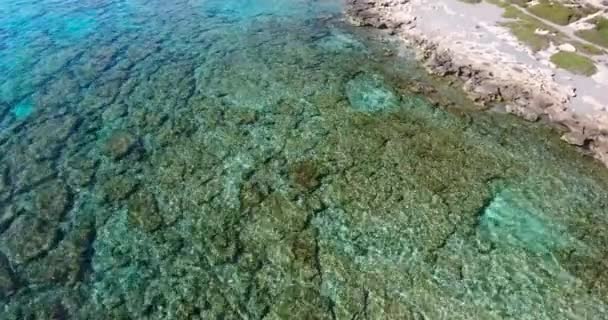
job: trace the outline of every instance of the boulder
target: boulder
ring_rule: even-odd
[[[558,48],[560,51],[569,52],[576,52],[576,48],[571,44],[567,43],[565,43],[560,45],[559,44]]]
[[[573,145],[579,146],[583,146],[587,143],[588,139],[588,137],[584,134],[580,132],[569,132],[561,136],[561,139],[566,142]]]
[[[137,140],[134,136],[127,132],[123,131],[117,131],[112,134],[106,142],[104,150],[106,155],[107,155],[115,160],[118,160],[124,157],[132,151],[136,145]]]
[[[157,201],[153,195],[142,190],[137,192],[131,196],[128,202],[128,217],[130,223],[146,232],[152,232],[160,228],[163,222],[162,216],[159,213]]]

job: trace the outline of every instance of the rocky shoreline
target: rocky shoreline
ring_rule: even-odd
[[[0,62],[1,90],[0,114],[0,222],[0,320],[47,319],[142,319],[147,320],[268,319],[390,319],[515,319],[520,320],[605,319],[608,306],[608,170],[564,144],[545,124],[526,122],[506,114],[465,111],[474,108],[458,87],[429,74],[410,58],[411,52],[377,39],[375,30],[352,27],[343,22],[338,1],[313,0],[105,1],[10,0],[3,3],[0,25],[13,26],[4,35],[11,47],[2,50]]]
[[[347,20],[354,26],[371,27],[383,30],[389,39],[402,41],[414,48],[417,58],[426,68],[432,74],[457,80],[463,83],[463,89],[473,101],[484,107],[504,106],[505,111],[521,117],[529,121],[537,121],[542,118],[559,127],[562,132],[562,140],[579,148],[608,166],[608,122],[604,113],[598,116],[598,112],[577,112],[570,107],[571,101],[577,94],[575,87],[564,85],[555,81],[551,72],[521,61],[520,57],[504,54],[493,47],[475,43],[480,40],[471,35],[472,41],[451,38],[448,30],[443,31],[430,22],[434,29],[420,27],[421,19],[427,18],[440,20],[447,18],[439,14],[435,17],[420,17],[417,11],[426,10],[431,5],[425,0],[348,0],[345,8]],[[489,32],[476,25],[475,29],[481,32]],[[441,1],[432,3],[437,5]]]

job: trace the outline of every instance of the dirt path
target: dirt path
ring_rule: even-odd
[[[598,45],[591,42],[576,35],[575,32],[571,26],[572,24],[565,26],[557,24],[545,19],[532,14],[523,8],[516,5],[513,5],[514,8],[527,15],[531,16],[552,28],[557,29],[560,33],[564,34],[571,39],[594,47],[599,47]],[[602,14],[602,11],[598,11],[598,12],[594,14],[581,19],[576,22],[578,22],[582,20],[586,21],[595,17]]]

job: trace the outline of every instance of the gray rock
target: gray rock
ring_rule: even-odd
[[[160,215],[156,199],[153,195],[143,190],[140,190],[131,196],[128,202],[129,222],[147,232],[152,232],[160,228],[163,222],[162,216]]]
[[[573,145],[579,146],[583,146],[587,143],[588,139],[588,138],[585,134],[578,132],[569,132],[561,136],[561,139],[566,142]]]
[[[10,263],[4,254],[0,251],[0,299],[3,299],[12,294],[16,287],[16,282],[13,270],[12,269]]]
[[[519,105],[519,104],[510,103],[505,106],[505,110],[508,112],[521,117],[528,121],[533,122],[537,121],[540,118],[541,112],[540,110],[536,110],[530,107],[524,106]]]
[[[124,131],[116,131],[109,137],[105,144],[105,153],[113,159],[118,160],[126,156],[130,152],[134,149],[137,143],[137,139],[129,133]]]
[[[69,192],[61,182],[56,181],[52,181],[42,185],[31,193],[32,203],[31,207],[23,208],[23,213],[14,219],[7,230],[0,237],[0,248],[4,248],[5,253],[11,261],[20,264],[25,263],[38,256],[45,253],[55,245],[59,238],[59,225],[62,220],[71,201]]]

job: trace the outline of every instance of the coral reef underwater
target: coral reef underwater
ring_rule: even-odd
[[[10,0],[0,5],[0,319],[605,319],[608,312],[608,172],[561,141],[553,129],[503,114],[480,112],[458,90],[427,75],[407,54],[341,22],[339,2],[326,0],[253,1],[155,0]]]

